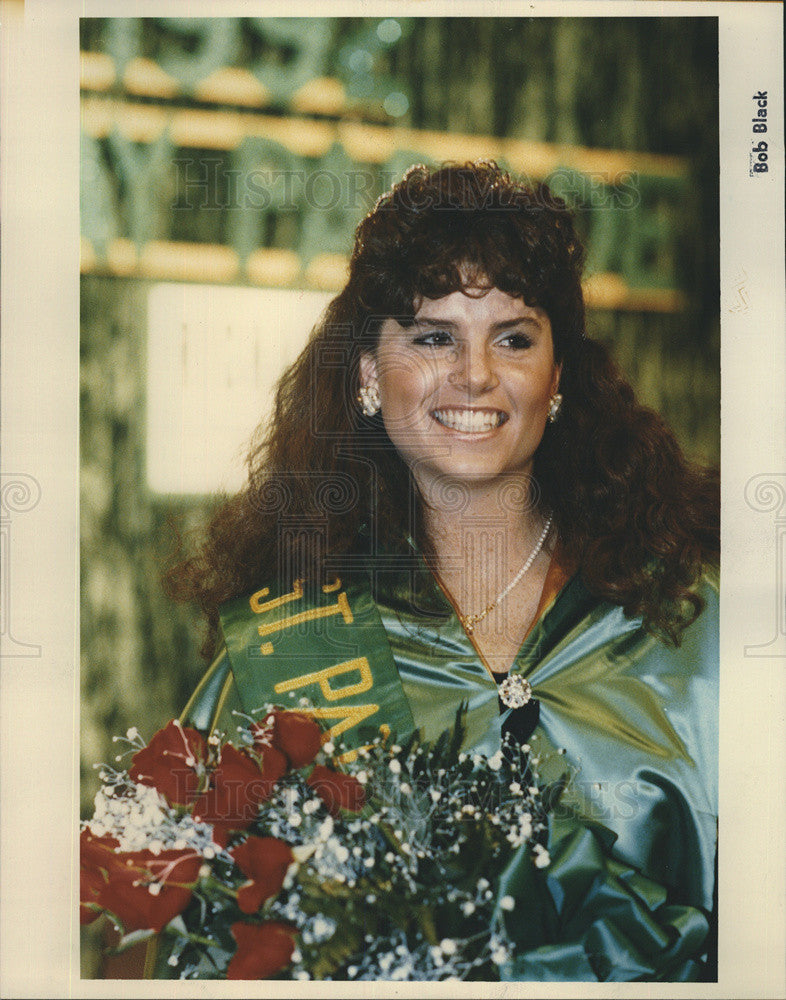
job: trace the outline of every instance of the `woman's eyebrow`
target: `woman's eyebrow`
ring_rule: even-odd
[[[491,329],[496,331],[523,324],[540,325],[540,319],[536,316],[520,316],[502,320],[491,324]],[[416,315],[414,319],[416,323],[445,327],[456,327],[460,325],[460,322],[431,316],[424,316]]]
[[[426,324],[434,326],[447,327],[455,328],[458,324],[454,321],[446,319],[441,319],[437,317],[415,315],[414,319],[417,324]]]
[[[513,318],[499,321],[491,325],[491,329],[497,331],[506,329],[517,326],[526,325],[540,327],[541,323],[540,319],[535,316],[521,316]]]

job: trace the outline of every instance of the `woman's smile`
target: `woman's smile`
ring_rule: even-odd
[[[491,432],[504,423],[508,418],[505,412],[498,410],[494,410],[452,407],[439,410],[432,410],[431,415],[435,421],[445,428],[465,434],[471,434],[475,435]]]
[[[390,318],[383,322],[376,351],[363,356],[361,367],[362,384],[378,386],[382,417],[387,433],[422,487],[443,478],[485,483],[509,474],[528,474],[545,428],[550,397],[558,388],[560,367],[555,361],[550,322],[545,312],[495,288],[467,288],[438,299],[423,299],[408,326]]]

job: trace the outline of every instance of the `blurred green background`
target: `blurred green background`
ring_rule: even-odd
[[[339,288],[354,226],[381,192],[411,163],[493,157],[518,174],[548,181],[575,206],[589,248],[590,332],[608,343],[642,399],[667,417],[690,456],[715,463],[719,455],[718,127],[717,22],[714,18],[594,18],[478,18],[82,19],[81,534],[82,538],[82,814],[90,815],[97,782],[93,762],[114,759],[111,737],[135,724],[146,738],[180,710],[201,674],[199,620],[193,609],[174,607],[163,597],[158,579],[172,544],[172,519],[185,531],[201,524],[211,499],[198,493],[156,493],[147,483],[146,462],[148,294],[160,281],[191,283],[329,291]],[[83,948],[83,976],[102,974],[94,930]]]

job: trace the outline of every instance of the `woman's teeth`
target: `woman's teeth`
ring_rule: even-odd
[[[465,433],[477,433],[489,431],[499,426],[503,421],[503,414],[499,411],[483,411],[447,409],[433,411],[433,416],[435,420],[444,426]]]

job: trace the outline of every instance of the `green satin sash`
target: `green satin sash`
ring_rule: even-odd
[[[334,582],[306,593],[298,580],[289,593],[273,592],[268,586],[246,598],[231,601],[220,609],[221,622],[234,679],[247,713],[254,715],[269,704],[279,704],[286,699],[307,701],[309,714],[329,724],[328,736],[352,747],[391,731],[403,736],[412,732],[415,724],[374,602],[363,577],[344,582],[338,577]]]

